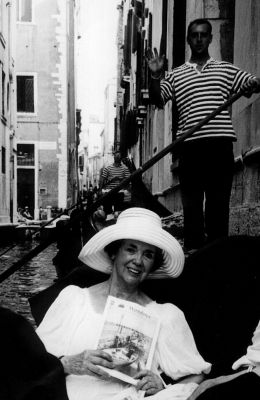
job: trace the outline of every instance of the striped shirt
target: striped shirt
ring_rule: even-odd
[[[118,166],[112,164],[108,166],[103,169],[102,176],[105,180],[104,185],[104,189],[108,189],[110,190],[117,186],[121,181],[129,177],[130,176],[130,172],[128,168],[122,163]]]
[[[226,101],[232,93],[237,93],[241,86],[254,76],[239,69],[232,64],[224,61],[216,61],[211,57],[200,72],[196,68],[196,64],[192,64],[188,62],[172,70],[160,83],[161,91],[161,96],[164,104],[169,100],[174,99],[176,103],[178,112],[178,127],[177,136],[180,136],[182,132],[186,131],[194,126]],[[236,141],[236,137],[232,123],[230,114],[228,110],[223,110],[222,112],[193,134],[191,138],[185,140],[191,140],[203,137],[228,137]]]

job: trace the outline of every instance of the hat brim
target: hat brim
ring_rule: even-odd
[[[112,270],[112,261],[104,249],[107,245],[117,240],[130,239],[141,241],[155,246],[163,250],[164,258],[163,266],[157,269],[148,275],[149,279],[177,278],[181,273],[184,265],[184,253],[178,241],[170,234],[162,228],[158,227],[151,230],[148,226],[135,226],[126,226],[123,232],[122,227],[117,224],[108,227],[104,228],[96,234],[85,244],[80,253],[78,258],[87,265],[92,268],[105,273],[110,274]]]

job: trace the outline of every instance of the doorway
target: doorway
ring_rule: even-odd
[[[18,168],[17,171],[17,203],[18,207],[20,207],[24,209],[25,205],[29,207],[30,214],[34,217],[35,197],[35,177],[34,168],[32,169]]]

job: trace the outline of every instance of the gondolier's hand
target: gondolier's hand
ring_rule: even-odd
[[[154,53],[149,47],[146,52],[146,58],[148,65],[149,68],[151,72],[151,76],[156,79],[159,79],[162,75],[164,65],[165,61],[165,55],[159,56],[156,48],[154,48]]]
[[[160,391],[164,389],[164,386],[160,377],[151,371],[149,370],[142,370],[134,376],[134,379],[138,379],[138,383],[137,384],[136,389],[139,390],[145,391],[145,395],[148,396],[153,395]]]
[[[259,93],[260,91],[260,79],[258,78],[252,78],[242,85],[241,89],[244,93],[245,96],[249,98],[254,93]]]
[[[60,359],[63,366],[65,374],[83,375],[87,375],[98,376],[104,379],[109,378],[109,375],[98,366],[103,366],[111,369],[115,366],[112,361],[112,356],[104,351],[100,350],[85,350],[85,351],[76,355],[66,356],[61,357]]]

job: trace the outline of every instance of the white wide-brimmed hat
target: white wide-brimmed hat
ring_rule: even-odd
[[[144,208],[133,207],[122,212],[119,216],[115,224],[104,228],[92,237],[83,247],[79,255],[79,259],[88,266],[99,271],[109,274],[111,274],[113,262],[104,250],[107,245],[115,241],[125,239],[132,239],[144,242],[155,246],[159,248],[163,251],[164,259],[163,265],[148,275],[148,278],[174,278],[179,276],[183,270],[184,262],[184,253],[178,241],[173,236],[163,229],[160,217],[156,213]]]

